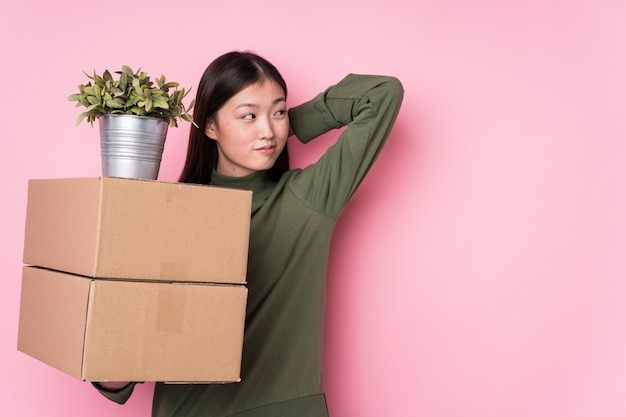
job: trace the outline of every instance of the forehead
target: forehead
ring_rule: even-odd
[[[228,108],[236,108],[243,105],[248,106],[260,107],[267,106],[272,106],[281,101],[285,101],[285,95],[282,87],[272,80],[268,79],[264,79],[264,80],[250,85],[240,91],[228,100],[223,107]]]

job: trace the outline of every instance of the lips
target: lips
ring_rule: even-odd
[[[259,148],[254,148],[254,150],[259,152],[262,153],[273,153],[275,148],[276,148],[276,145],[266,145],[268,146],[257,147]]]

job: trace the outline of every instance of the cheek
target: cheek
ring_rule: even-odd
[[[242,132],[237,130],[230,125],[225,125],[220,132],[218,143],[219,141],[223,147],[227,147],[232,148],[236,147],[240,145],[244,142],[244,136]]]
[[[278,123],[275,129],[278,137],[279,135],[282,140],[283,135],[286,139],[289,133],[290,123],[288,118],[287,118]]]
[[[243,153],[244,149],[243,143],[237,140],[237,137],[231,137],[233,136],[223,139],[220,144],[223,151],[228,154],[234,157]]]

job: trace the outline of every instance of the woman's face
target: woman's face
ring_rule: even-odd
[[[239,177],[248,175],[271,168],[285,146],[289,132],[289,121],[287,111],[285,94],[281,87],[272,80],[267,79],[258,83],[250,85],[229,99],[208,122],[205,133],[210,138],[216,140],[218,152],[217,172],[223,175]]]

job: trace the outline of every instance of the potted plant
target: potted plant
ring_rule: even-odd
[[[68,101],[77,101],[76,107],[84,106],[85,110],[78,116],[77,125],[86,119],[92,126],[97,118],[99,122],[102,155],[103,175],[132,178],[157,179],[168,126],[177,127],[179,119],[195,124],[189,112],[194,107],[194,100],[186,107],[183,101],[189,91],[179,87],[179,83],[166,81],[165,75],[156,79],[156,86],[147,73],[140,70],[135,72],[129,66],[123,65],[116,78],[106,69],[102,75],[84,73],[91,80],[86,84],[79,85],[79,92],[68,97]]]

